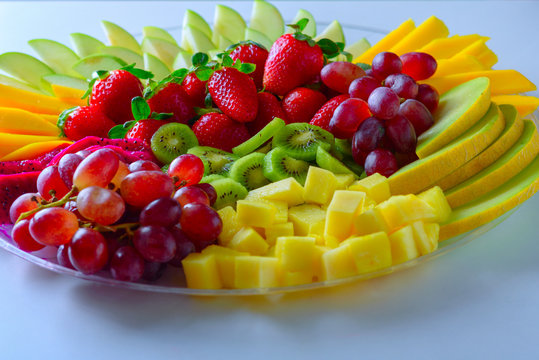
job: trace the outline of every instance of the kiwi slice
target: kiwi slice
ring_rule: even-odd
[[[227,178],[225,176],[216,174],[212,174],[204,176],[201,178],[200,183],[211,183],[214,181]]]
[[[306,123],[292,123],[282,128],[274,135],[272,145],[274,148],[281,147],[293,158],[301,160],[310,161],[315,160],[317,148],[322,147],[329,152],[334,143],[334,136],[329,132],[317,126]]]
[[[235,207],[237,199],[238,200],[244,199],[247,195],[248,191],[243,185],[236,181],[232,179],[228,178],[223,178],[211,182],[211,184],[215,189],[217,194],[217,198],[215,203],[213,207],[218,210],[224,207],[229,206]]]
[[[246,141],[232,149],[233,153],[241,157],[251,153],[260,147],[272,137],[281,129],[285,126],[285,122],[281,119],[276,117],[257,133],[252,137]]]
[[[191,129],[187,125],[179,123],[169,123],[160,127],[154,134],[151,139],[151,149],[157,159],[163,163],[168,164],[172,162],[177,157],[186,153],[189,148],[199,145],[197,138]]]
[[[355,176],[359,176],[350,169],[340,161],[334,157],[321,147],[318,147],[316,154],[316,162],[318,166],[322,168],[330,171],[336,174],[351,174]]]
[[[204,175],[215,174],[221,174],[219,175],[227,174],[233,162],[237,160],[238,156],[216,148],[204,146],[196,146],[188,150],[188,153],[198,156],[202,161],[204,165],[205,169]]]
[[[268,142],[259,148],[254,151],[256,152],[266,154],[272,149],[272,144],[270,140],[269,142]]]
[[[304,185],[306,178],[308,169],[310,165],[308,162],[296,159],[288,155],[287,154],[287,149],[280,147],[275,148],[265,155],[263,163],[263,173],[265,177],[274,182],[290,177],[294,177],[300,184]]]
[[[263,162],[266,155],[262,153],[254,152],[239,159],[232,164],[229,174],[229,177],[237,181],[243,185],[249,190],[252,190],[263,186],[269,183],[269,180],[264,176],[263,169]]]
[[[361,179],[361,177],[364,172],[364,168],[360,165],[355,162],[352,157],[345,157],[342,161],[342,162],[344,165],[355,173],[355,175],[359,176]]]
[[[341,139],[335,138],[334,150],[343,156],[341,157],[343,158],[352,156],[351,147],[351,143],[349,139]]]

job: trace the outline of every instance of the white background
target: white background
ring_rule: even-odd
[[[539,211],[539,199],[536,195],[500,226],[469,244],[435,260],[405,271],[369,281],[326,290],[270,297],[234,298],[203,298],[135,292],[101,286],[47,271],[0,250],[0,358],[5,359],[140,359],[276,358],[285,359],[405,358],[422,359],[530,359],[539,357],[539,237],[535,225]],[[538,2],[276,2],[286,20],[291,20],[299,8],[308,8],[321,23],[337,19],[344,23],[387,32],[411,16],[417,24],[433,14],[446,22],[452,34],[478,33],[492,37],[488,44],[499,56],[498,68],[515,68],[539,84],[539,31],[535,22],[539,11]],[[212,21],[214,2],[29,2],[9,3],[0,3],[0,51],[30,51],[25,41],[35,38],[48,38],[67,43],[69,32],[83,32],[104,39],[98,21],[104,19],[115,22],[134,33],[141,33],[142,26],[153,25],[175,29],[172,34],[179,36],[179,28],[185,8],[195,9]],[[374,42],[382,36],[374,32],[347,31],[348,42],[366,34]],[[251,7],[249,1],[230,4],[248,19]]]

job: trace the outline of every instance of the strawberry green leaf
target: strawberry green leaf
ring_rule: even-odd
[[[209,60],[209,56],[206,54],[202,52],[199,52],[195,54],[192,56],[191,62],[192,60],[192,65],[196,67],[199,66],[203,66],[207,64]]]
[[[183,81],[183,79],[189,72],[189,70],[185,68],[181,68],[172,72],[169,76],[177,78],[182,78]]]
[[[195,74],[199,80],[203,81],[207,81],[212,75],[214,71],[214,70],[208,67],[204,66],[200,67],[195,70]]]
[[[140,79],[150,79],[154,77],[154,74],[148,71],[142,69],[136,68],[134,63],[123,67],[119,69],[127,71],[133,75]]]
[[[235,48],[240,46],[243,45],[252,45],[256,46],[265,50],[267,50],[266,47],[259,43],[252,40],[244,40],[237,43],[231,45],[226,48],[226,52],[228,53],[232,52]]]
[[[148,119],[151,113],[151,111],[150,107],[144,98],[138,96],[134,98],[133,98],[131,102],[131,107],[133,115],[135,119],[135,120],[139,120]]]
[[[206,108],[212,108],[213,104],[213,101],[210,93],[208,92],[204,100],[204,104]]]
[[[130,120],[132,121],[128,121],[123,124],[122,127],[128,130],[129,130],[134,127],[134,125],[138,122],[135,120]]]
[[[59,116],[57,123],[57,126],[60,130],[60,135],[61,137],[65,137],[66,136],[64,131],[65,125],[65,123],[70,114],[75,110],[79,108],[80,107],[73,107],[63,111]]]
[[[234,60],[227,54],[225,54],[222,58],[222,65],[225,67],[232,67],[234,63]]]
[[[256,67],[256,65],[251,63],[242,63],[238,69],[238,70],[243,73],[249,74],[255,71]]]
[[[161,120],[165,120],[171,118],[173,115],[173,113],[159,113],[153,112],[150,117],[152,119]]]
[[[108,137],[111,139],[121,139],[125,137],[129,130],[123,126],[126,124],[123,125],[117,125],[111,128],[108,133]]]

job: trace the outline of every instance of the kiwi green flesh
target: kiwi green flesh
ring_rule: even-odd
[[[322,168],[330,171],[336,174],[351,174],[355,176],[359,176],[350,169],[340,161],[331,155],[326,151],[323,148],[319,147],[316,154],[316,162],[318,166]]]
[[[232,179],[228,178],[223,178],[211,182],[211,184],[215,189],[217,194],[217,198],[215,203],[213,207],[218,210],[224,207],[229,206],[235,207],[237,201],[243,199],[247,196],[248,191],[243,185],[236,181]]]
[[[269,183],[268,179],[264,176],[262,167],[263,165],[264,154],[255,152],[239,159],[232,165],[229,173],[229,177],[237,181],[243,185],[249,190],[252,190],[265,185]]]
[[[343,159],[345,157],[350,157],[352,156],[350,140],[346,139],[341,139],[335,138],[334,150],[337,152],[342,155]]]
[[[226,179],[226,177],[222,175],[215,174],[211,174],[209,175],[203,176],[201,180],[200,179],[200,183],[212,183],[212,182],[217,180]]]
[[[263,145],[277,133],[281,128],[285,127],[285,122],[281,119],[276,117],[257,133],[252,137],[246,141],[232,149],[232,152],[238,156],[244,156],[251,153]]]
[[[198,156],[202,161],[204,165],[205,170],[204,175],[215,174],[227,174],[231,167],[233,162],[239,158],[233,154],[226,152],[222,150],[210,147],[202,146],[197,146],[188,150],[188,153]]]
[[[334,143],[334,138],[331,133],[316,126],[305,123],[292,123],[279,130],[273,138],[272,144],[274,148],[279,147],[286,149],[287,154],[296,159],[308,161],[313,161],[316,157],[316,152],[318,147],[322,147],[329,152]]]
[[[186,153],[188,149],[198,145],[198,141],[194,133],[187,125],[178,123],[170,123],[162,126],[155,132],[151,139],[151,149],[157,159],[165,164],[169,164],[177,157]]]
[[[275,148],[265,155],[263,163],[263,173],[265,177],[274,182],[288,178],[293,177],[302,185],[304,185],[306,178],[308,169],[310,165],[307,161],[299,160],[287,155],[287,150],[283,148],[278,147]]]

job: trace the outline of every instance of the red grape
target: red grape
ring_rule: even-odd
[[[342,94],[347,93],[351,82],[356,79],[365,75],[365,71],[360,67],[350,62],[342,61],[338,61],[327,64],[323,67],[320,74],[322,82],[331,89],[332,89]]]
[[[75,214],[63,208],[54,207],[41,210],[30,220],[30,233],[35,240],[41,244],[57,246],[68,243],[79,228],[78,220]]]
[[[159,279],[163,274],[166,269],[168,263],[152,262],[146,261],[144,264],[144,271],[142,277],[142,279],[149,281],[155,281]]]
[[[373,77],[369,76],[364,76],[354,80],[351,84],[348,91],[351,98],[359,98],[363,100],[367,101],[369,96],[375,88],[382,86],[381,85],[380,81]]]
[[[410,76],[417,81],[427,79],[433,75],[436,71],[437,67],[437,63],[435,59],[432,55],[426,53],[420,52],[411,52],[401,55],[400,59],[402,60],[402,72]]]
[[[172,226],[178,224],[181,214],[181,207],[176,200],[168,197],[164,197],[155,200],[148,204],[140,213],[140,221],[141,225],[154,225],[166,227]]]
[[[406,99],[411,99],[415,98],[418,92],[418,84],[409,76],[405,74],[392,74],[387,77],[384,82],[385,86],[391,89],[400,97]]]
[[[60,176],[68,188],[71,188],[73,185],[73,176],[77,167],[83,161],[83,157],[77,154],[70,153],[72,154],[67,154],[63,156],[60,160],[58,164],[58,168]]]
[[[187,186],[181,188],[174,193],[174,198],[182,207],[190,203],[199,203],[201,204],[210,205],[210,201],[208,196],[206,192],[202,189],[194,186]]]
[[[424,104],[431,113],[434,113],[438,106],[439,100],[439,94],[435,88],[428,84],[420,84],[418,89],[418,93],[415,99],[419,101]]]
[[[117,193],[113,191],[96,186],[92,186],[82,190],[77,197],[77,207],[80,214],[87,219],[102,225],[109,225],[115,223],[121,218],[125,211],[125,204],[121,196]]]
[[[11,234],[12,238],[17,247],[26,252],[31,252],[39,250],[45,247],[44,245],[35,241],[31,235],[29,230],[30,220],[28,219],[23,219],[13,226]]]
[[[211,207],[214,204],[217,198],[217,193],[215,189],[211,184],[207,183],[201,183],[197,184],[191,185],[200,188],[206,193],[209,199],[210,205]]]
[[[388,76],[392,74],[401,73],[403,66],[403,64],[400,57],[394,53],[390,52],[381,52],[374,57],[372,61],[372,69],[373,73],[377,79],[383,80]]]
[[[110,271],[113,278],[118,280],[136,282],[142,277],[144,270],[144,261],[140,254],[131,246],[124,246],[117,249],[112,256],[110,262]]]
[[[373,115],[381,119],[386,120],[393,118],[398,112],[400,103],[400,99],[394,91],[386,87],[379,87],[374,90],[370,95],[368,99],[368,106]]]
[[[139,160],[134,162],[129,165],[129,171],[132,172],[148,170],[151,171],[161,171],[160,167],[158,165],[151,161],[147,160]]]
[[[130,174],[130,171],[127,164],[120,160],[119,164],[118,169],[116,173],[110,182],[109,187],[112,190],[116,190],[120,188],[121,183],[125,177],[129,174]]]
[[[335,110],[329,124],[329,130],[336,138],[345,139],[352,137],[360,124],[363,121],[371,115],[367,103],[360,99],[354,98],[350,98],[341,103]]]
[[[53,193],[55,198],[59,199],[66,195],[70,190],[59,175],[58,167],[54,166],[50,166],[41,171],[37,179],[37,187],[38,191],[45,200],[50,200],[54,197],[50,194]]]
[[[222,229],[222,220],[216,211],[207,205],[202,204],[192,203],[184,206],[182,210],[182,215],[180,219],[180,224],[182,229],[188,237],[195,245],[198,249],[205,246],[216,239]]]
[[[168,174],[171,178],[175,177],[179,179],[175,184],[177,186],[181,186],[183,181],[185,185],[191,185],[199,183],[202,178],[204,174],[204,165],[201,159],[194,155],[190,154],[183,154],[178,157],[172,161],[168,169]]]
[[[92,152],[88,150],[84,149],[82,150],[81,150],[75,153],[78,155],[82,157],[83,159],[89,156]]]
[[[169,264],[176,267],[182,267],[181,261],[191,253],[196,251],[195,245],[193,243],[187,236],[179,227],[176,226],[169,229],[169,230],[174,237],[176,242],[176,251],[175,255],[173,259],[169,261]]]
[[[386,129],[388,137],[392,142],[394,147],[398,152],[405,153],[410,153],[415,151],[417,140],[414,128],[410,122],[402,115],[397,115],[397,116],[388,121],[386,125]]]
[[[134,246],[146,261],[164,262],[168,262],[175,256],[176,250],[176,242],[173,236],[165,227],[150,225],[148,226],[142,226],[136,230],[133,239]]]
[[[80,190],[90,186],[94,186],[107,187],[113,178],[117,171],[119,166],[119,161],[118,157],[114,151],[108,148],[104,148],[96,151],[86,157],[78,166],[73,176],[73,184]]]
[[[419,159],[415,152],[406,153],[406,154],[398,152],[394,154],[399,168],[401,168]]]
[[[58,264],[62,266],[70,269],[74,269],[74,268],[70,261],[68,251],[69,253],[69,244],[63,244],[58,247],[57,254],[57,260]]]
[[[107,263],[109,258],[107,245],[105,239],[102,234],[94,230],[86,228],[81,228],[75,234],[68,250],[69,259],[72,265],[78,270],[85,274],[92,274],[97,272],[104,268]]]
[[[142,208],[154,200],[163,197],[170,197],[174,190],[174,186],[170,177],[160,171],[137,171],[126,176],[122,182],[120,188],[122,197],[124,198],[125,202],[136,207]]]
[[[383,149],[375,149],[368,154],[365,161],[365,170],[367,175],[369,176],[375,173],[378,173],[386,177],[388,177],[394,173],[398,170],[398,166],[395,158],[393,154],[389,150]]]
[[[418,101],[413,99],[408,99],[400,105],[399,114],[405,117],[413,126],[417,137],[427,130],[434,124],[434,120],[432,115],[425,105]]]
[[[352,155],[356,163],[357,163],[363,166],[365,158],[369,152],[379,147],[382,140],[386,132],[383,121],[374,117],[370,117],[361,123],[352,139],[351,146]]]
[[[9,211],[10,219],[12,223],[16,222],[22,213],[30,211],[38,207],[40,203],[44,199],[37,193],[27,193],[18,197],[12,204]],[[29,219],[34,216],[32,215],[26,219]]]

